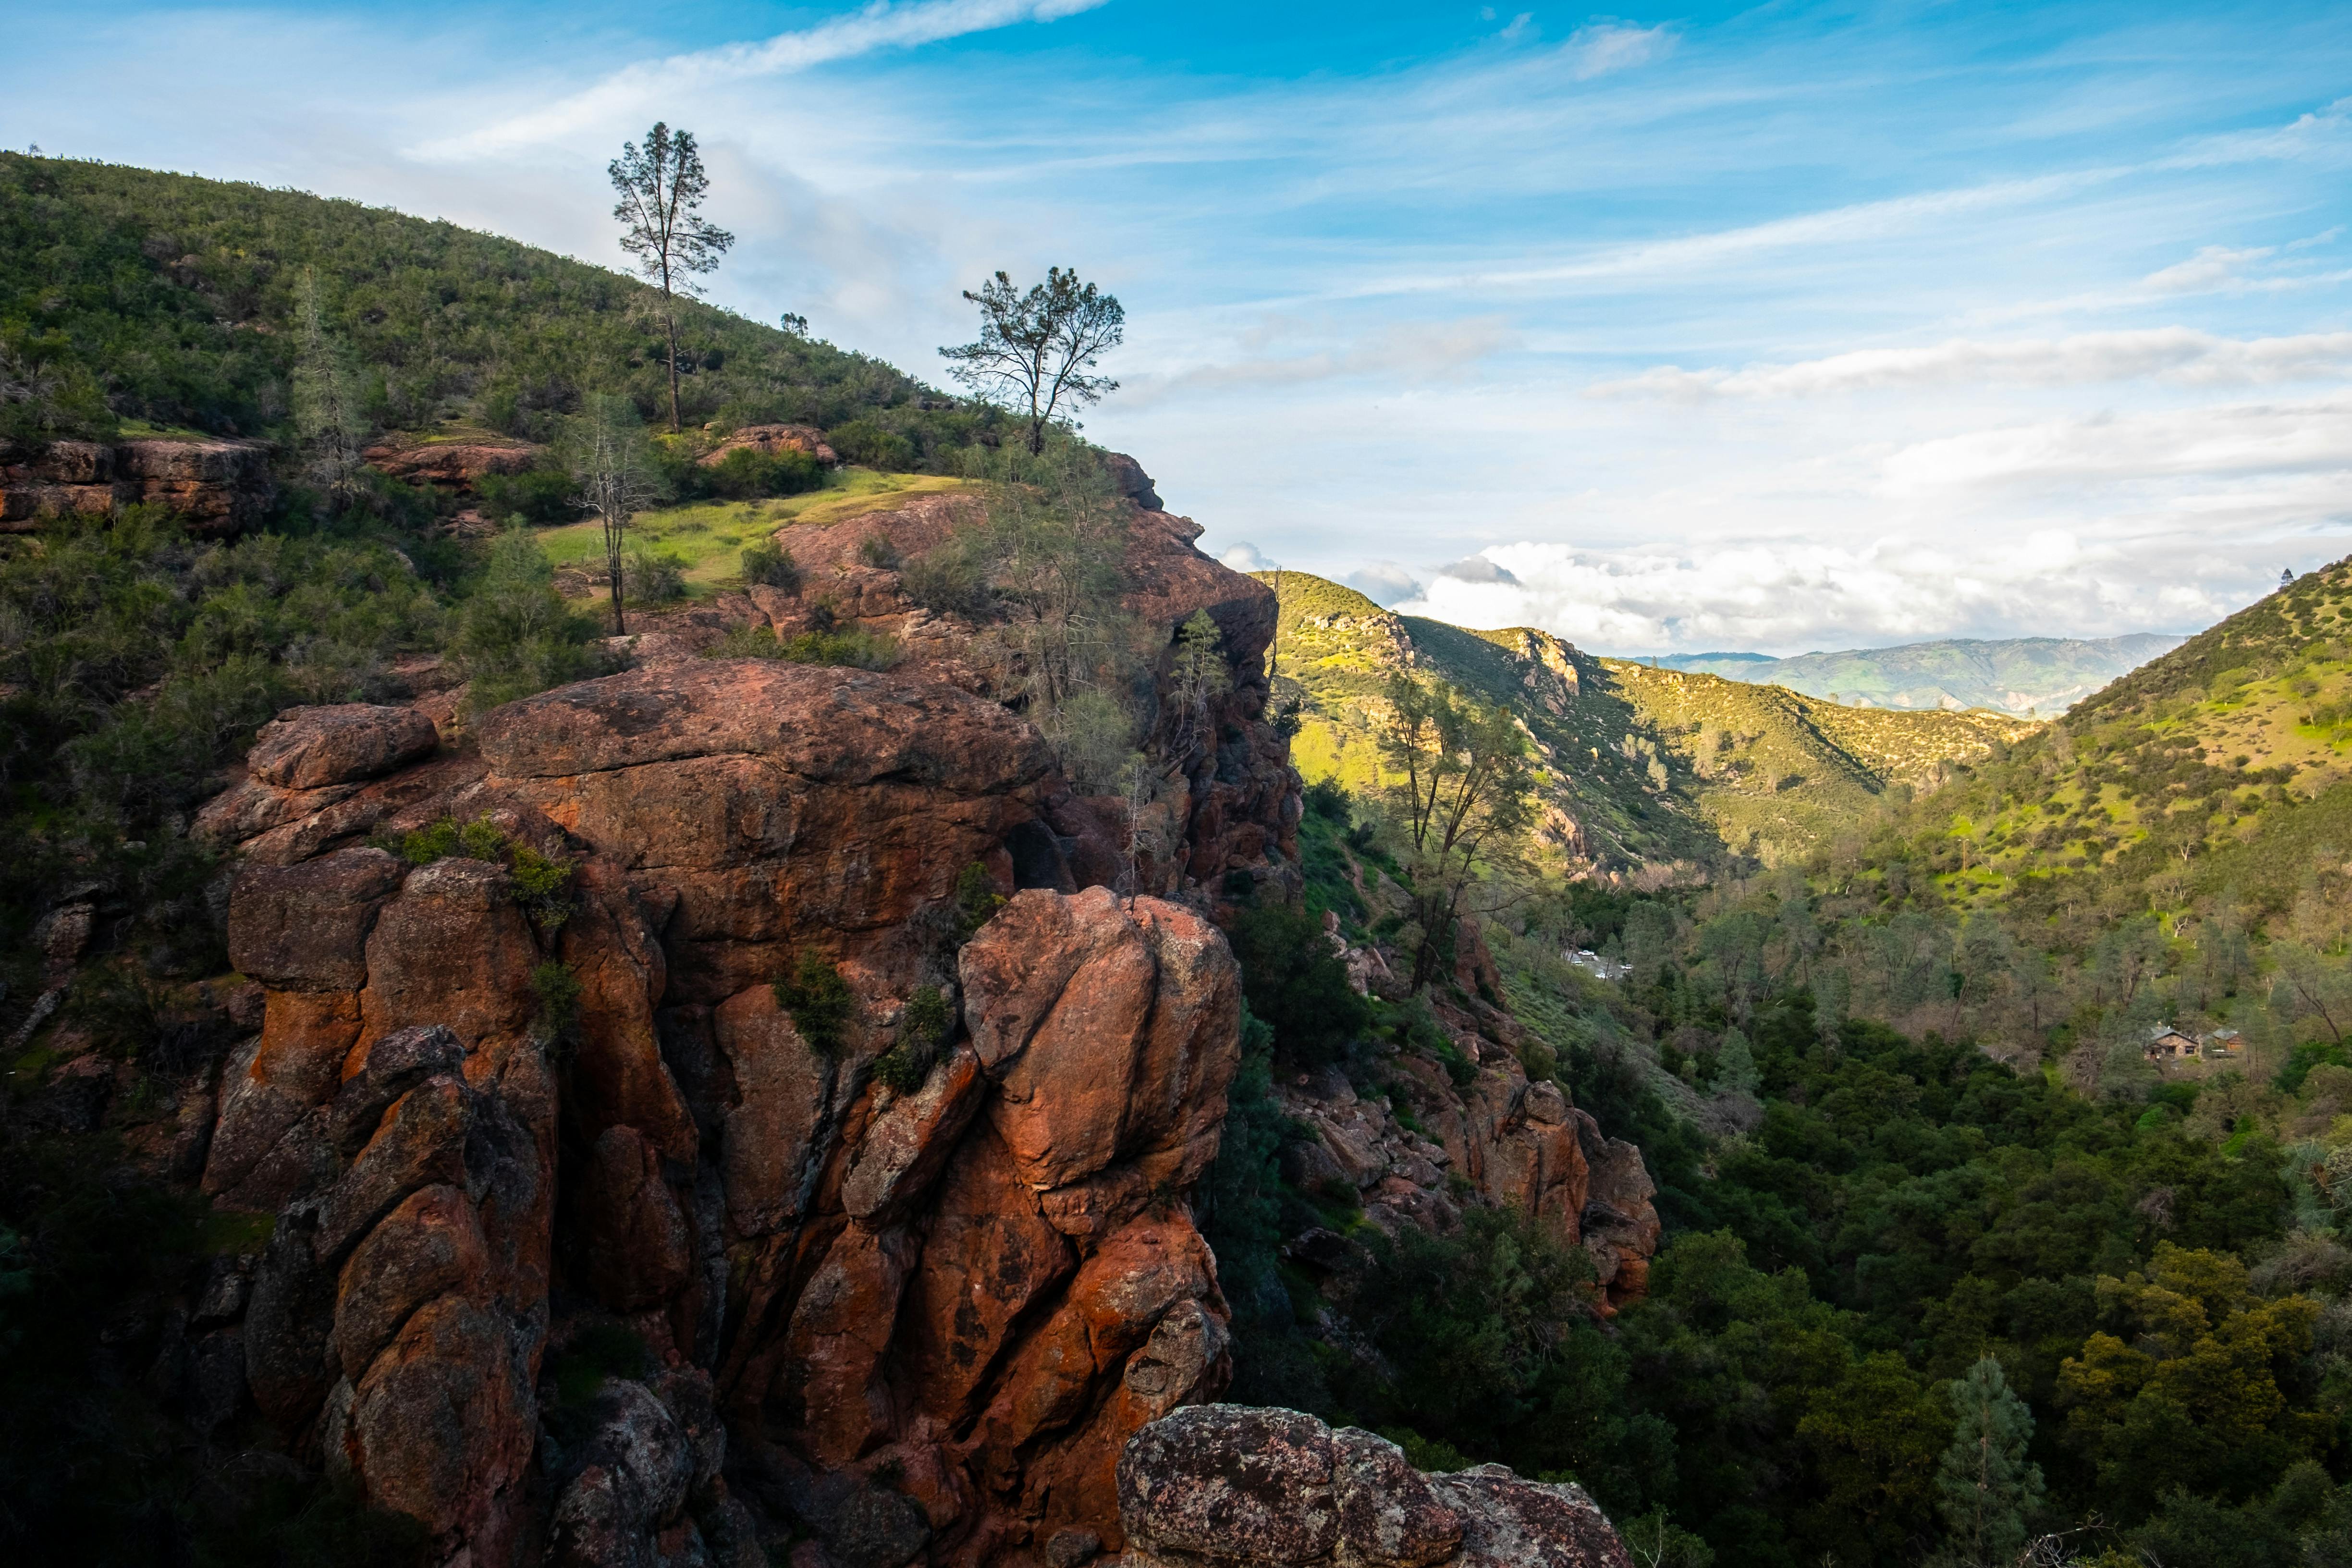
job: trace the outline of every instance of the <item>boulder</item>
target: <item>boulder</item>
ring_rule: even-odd
[[[409,868],[394,857],[376,848],[351,848],[289,867],[248,865],[240,875],[229,906],[228,940],[230,960],[240,972],[277,992],[355,991],[367,981],[365,942],[381,905],[397,890]]]
[[[1354,1428],[1333,1431],[1311,1416],[1286,1410],[1198,1405],[1144,1427],[1128,1444],[1118,1464],[1118,1503],[1130,1563],[1139,1568],[1214,1565],[1235,1568],[1631,1568],[1631,1560],[1612,1526],[1578,1486],[1528,1482],[1493,1464],[1451,1476],[1414,1471],[1395,1445]]]
[[[422,714],[405,708],[352,703],[298,708],[288,710],[263,727],[246,762],[250,777],[281,789],[307,791],[370,779],[431,753],[439,743],[435,725]]]
[[[1238,1066],[1239,973],[1221,933],[1192,910],[1155,899],[1122,900],[1099,887],[1073,896],[1040,889],[1019,894],[964,950],[960,960],[967,1018],[976,1051],[997,1090],[988,1110],[1024,1184],[1041,1191],[1087,1183],[1118,1160],[1171,1188],[1190,1184],[1213,1156],[1228,1087]]]

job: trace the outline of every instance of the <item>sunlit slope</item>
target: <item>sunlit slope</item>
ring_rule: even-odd
[[[1727,849],[1777,861],[1801,856],[1870,816],[1889,783],[1933,781],[1953,761],[1978,759],[2033,727],[1996,714],[1847,710],[1788,690],[1592,657],[1547,633],[1524,627],[1478,632],[1386,611],[1360,594],[1307,574],[1258,574],[1279,591],[1284,618],[1276,674],[1303,705],[1293,756],[1307,778],[1335,777],[1361,789],[1378,778],[1378,732],[1387,710],[1381,695],[1393,671],[1409,667],[1487,702],[1505,704],[1520,719],[1541,755],[1551,844],[1572,862],[1607,871],[1717,859]]]
[[[2063,721],[1918,805],[1908,826],[1931,844],[1946,883],[1957,896],[2072,902],[2087,897],[2117,909],[2184,907],[2202,893],[2230,890],[2269,908],[2284,907],[2312,867],[2352,857],[2352,574],[2342,561],[2292,584],[2083,701]]]

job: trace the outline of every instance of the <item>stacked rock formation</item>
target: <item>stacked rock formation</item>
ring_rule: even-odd
[[[236,853],[227,931],[235,966],[259,987],[259,1026],[184,1115],[175,1153],[219,1207],[275,1217],[266,1249],[220,1265],[190,1323],[183,1405],[206,1432],[257,1408],[289,1447],[429,1529],[438,1563],[754,1565],[793,1541],[797,1568],[1076,1561],[1123,1546],[1119,1457],[1136,1433],[1225,1387],[1231,1317],[1187,1195],[1215,1154],[1239,1054],[1238,970],[1212,917],[1237,887],[1295,888],[1298,784],[1263,712],[1272,595],[1192,551],[1190,524],[1138,511],[1134,609],[1170,630],[1203,609],[1219,624],[1233,678],[1203,721],[1160,713],[1152,744],[1167,773],[1155,858],[1120,858],[1108,805],[1070,790],[1036,729],[997,700],[889,582],[871,596],[919,655],[889,673],[695,656],[690,646],[642,647],[640,667],[491,710],[453,747],[415,710],[357,705],[294,710],[263,731],[241,779],[203,808],[194,830]],[[1461,1164],[1494,1173],[1493,1192],[1589,1215],[1601,1178],[1573,1117],[1519,1079],[1458,1129]],[[912,507],[887,526],[939,526]]]

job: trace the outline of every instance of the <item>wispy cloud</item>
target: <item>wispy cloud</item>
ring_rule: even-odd
[[[1345,378],[1376,376],[1395,384],[1411,385],[1459,374],[1489,357],[1519,346],[1520,335],[1501,317],[1485,316],[1451,321],[1399,323],[1373,332],[1359,342],[1307,353],[1253,355],[1202,364],[1170,374],[1145,374],[1129,379],[1129,406],[1145,405],[1180,395],[1237,389],[1293,387]],[[1246,348],[1265,342],[1273,333],[1244,333],[1236,345]]]
[[[2227,405],[2132,414],[2062,417],[1947,436],[1909,445],[1887,457],[1883,468],[1895,491],[2102,481],[2138,483],[2183,477],[2224,480],[2245,475],[2315,472],[2352,475],[2352,391],[2326,397],[2291,402]]]
[[[1580,29],[1568,39],[1561,51],[1576,79],[1582,80],[1643,65],[1664,58],[1674,50],[1678,38],[1671,26],[1664,25],[1646,28],[1614,22],[1597,24]],[[1514,25],[1514,28],[1528,20],[1524,16]]]
[[[589,87],[550,103],[418,149],[420,157],[452,159],[487,156],[563,140],[701,89],[795,72],[884,50],[903,49],[1029,22],[1049,22],[1097,8],[1108,0],[918,0],[913,5],[875,0],[854,14],[768,38],[681,54],[613,73]]]
[[[2141,280],[2145,288],[2158,293],[2180,293],[2202,291],[2239,280],[2242,264],[2273,255],[2272,247],[2232,248],[2217,245],[2200,247],[2192,258],[2150,274]]]
[[[2240,340],[2175,326],[2014,340],[1954,339],[1921,347],[1860,350],[1788,364],[1690,370],[1670,365],[1594,384],[1588,395],[1600,397],[1658,395],[1679,398],[1801,396],[1904,386],[2001,384],[2053,386],[2146,379],[2180,385],[2247,385],[2352,377],[2352,331]]]

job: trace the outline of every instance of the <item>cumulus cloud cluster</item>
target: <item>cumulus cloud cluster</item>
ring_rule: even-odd
[[[1400,609],[1471,626],[1538,626],[1594,650],[1622,653],[1742,649],[1781,654],[1955,636],[2105,635],[2148,629],[2195,629],[2242,606],[2277,572],[2267,562],[2250,574],[2234,574],[2189,545],[2143,541],[2098,542],[2048,530],[1995,553],[1895,539],[1855,546],[1759,539],[1728,542],[1702,550],[1661,547],[1610,551],[1532,542],[1499,546],[1440,570]],[[2052,605],[2068,606],[2063,626],[2052,625]]]

